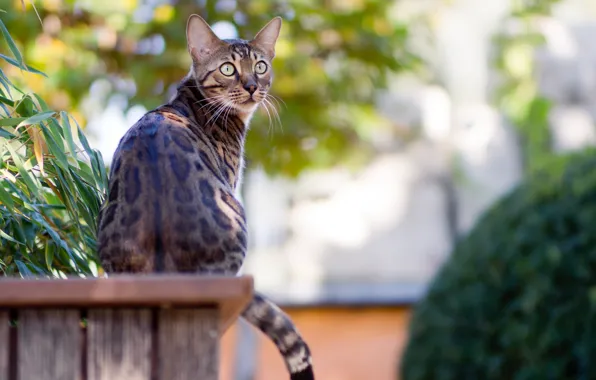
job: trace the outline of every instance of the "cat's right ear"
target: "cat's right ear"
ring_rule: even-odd
[[[216,35],[204,19],[198,15],[194,14],[189,17],[186,30],[188,50],[194,62],[201,62],[215,51],[219,47],[224,43]]]

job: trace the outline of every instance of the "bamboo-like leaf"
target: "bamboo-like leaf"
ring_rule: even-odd
[[[41,75],[45,77],[47,77],[48,76],[44,73],[30,66],[25,64],[22,66],[20,66],[18,61],[3,54],[0,54],[0,58],[13,65],[14,66],[19,67],[29,72]]]
[[[19,127],[29,125],[33,124],[37,124],[48,119],[52,117],[55,113],[54,111],[45,111],[47,112],[42,112],[29,117],[18,124],[16,128],[21,128]]]
[[[45,101],[37,94],[33,94],[33,95],[37,101],[41,106],[41,110],[45,112],[46,111],[51,111],[51,110]]]
[[[56,158],[54,162],[64,170],[67,170],[68,166],[68,158],[64,153],[62,148],[56,143],[55,136],[51,133],[50,128],[41,123],[40,126],[46,142],[48,147],[48,153]],[[60,138],[60,136],[57,137]]]
[[[24,244],[18,241],[12,237],[10,236],[5,232],[1,229],[0,230],[0,237],[16,244],[17,244],[23,245]]]
[[[73,138],[73,126],[70,125],[68,113],[67,115],[63,110],[60,114],[60,118],[64,136],[70,151],[70,153],[75,160],[70,161],[78,168],[77,153],[76,145]],[[75,134],[77,131],[75,128]]]
[[[93,154],[93,150],[90,146],[86,138],[84,133],[76,120],[77,119],[72,118],[77,127],[78,135],[79,140],[83,146],[84,149],[89,157],[90,158],[91,158]]]
[[[34,275],[24,262],[23,262],[20,260],[15,260],[15,263],[19,270],[19,273],[24,277],[33,277]]]
[[[1,118],[0,121],[0,127],[4,127],[9,126],[13,127],[18,125],[22,122],[28,118],[24,117],[14,117],[12,118]]]
[[[2,96],[0,96],[0,102],[1,102],[8,105],[12,107],[14,107],[15,102]]]
[[[43,156],[44,150],[44,145],[43,139],[38,129],[34,126],[29,126],[27,129],[33,141],[34,154],[36,158],[39,169],[42,175],[45,176],[44,165],[44,160]]]
[[[12,210],[13,209],[15,205],[11,195],[6,189],[4,185],[8,180],[4,179],[0,179],[0,191],[0,203],[5,206],[8,210]]]
[[[56,244],[62,248],[66,251],[68,255],[72,257],[72,251],[71,249],[60,235],[44,218],[40,213],[32,213],[33,220],[41,225]]]
[[[0,137],[1,137],[5,138],[10,139],[17,137],[13,134],[4,129],[0,128]]]
[[[10,34],[2,20],[0,18],[0,29],[11,51],[16,59],[18,63],[18,67],[24,68],[24,64],[22,56]]]
[[[22,160],[20,156],[14,149],[10,144],[6,144],[7,149],[8,149],[20,175],[29,191],[31,195],[37,197],[39,192],[39,183],[31,173],[30,171],[26,169]]]
[[[7,78],[2,69],[0,69],[0,82],[4,88],[6,92],[9,97],[13,97],[12,96],[10,89],[12,86],[14,89],[14,86],[11,81]]]
[[[50,270],[52,269],[53,259],[54,261],[55,246],[52,244],[46,244],[45,249],[45,255],[44,255],[47,268]]]

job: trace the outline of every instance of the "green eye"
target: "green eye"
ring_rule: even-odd
[[[232,76],[235,72],[235,68],[233,64],[229,63],[224,63],[220,68],[221,73],[227,76]]]
[[[259,61],[255,66],[255,72],[258,74],[262,74],[266,72],[267,70],[267,64],[263,61]]]

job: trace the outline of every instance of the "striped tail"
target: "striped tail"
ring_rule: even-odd
[[[277,347],[284,359],[292,380],[314,380],[314,376],[311,362],[312,360],[309,348],[300,335],[291,319],[278,307],[272,302],[260,294],[256,293],[253,299],[246,309],[242,312],[242,317],[246,319],[249,323],[256,327],[271,339]]]

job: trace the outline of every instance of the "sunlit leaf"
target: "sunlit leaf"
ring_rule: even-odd
[[[17,128],[24,126],[33,124],[37,124],[48,119],[56,113],[52,111],[45,111],[47,112],[42,112],[34,115],[20,122],[17,126]]]
[[[13,65],[14,66],[19,67],[26,71],[37,74],[47,77],[48,76],[44,73],[30,66],[26,65],[23,66],[25,67],[21,67],[18,61],[7,56],[2,54],[0,54],[0,58]]]

